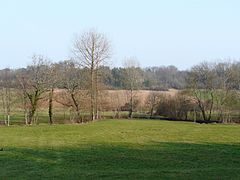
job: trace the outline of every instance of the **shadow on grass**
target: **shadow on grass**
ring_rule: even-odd
[[[0,152],[0,179],[44,179],[48,178],[67,179],[77,179],[81,178],[86,179],[165,179],[240,179],[240,145],[216,144],[199,144],[177,143],[154,143],[151,145],[141,146],[139,145],[134,147],[121,145],[103,145],[75,148],[32,149],[22,148],[6,148]]]

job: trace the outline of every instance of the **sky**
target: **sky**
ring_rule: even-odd
[[[25,67],[31,63],[31,58],[33,54],[41,54],[56,62],[61,60],[65,60],[72,57],[71,50],[74,38],[76,35],[93,28],[102,33],[104,33],[111,42],[113,51],[112,57],[109,61],[110,66],[121,66],[124,59],[128,57],[133,57],[137,58],[142,67],[174,65],[180,69],[188,69],[199,62],[206,61],[217,61],[221,59],[240,59],[240,0],[20,0],[0,0],[0,68],[14,68]]]

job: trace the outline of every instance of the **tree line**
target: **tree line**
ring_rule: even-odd
[[[142,80],[141,89],[146,90],[161,90],[176,89],[180,89],[178,90],[184,89],[184,88],[186,84],[185,78],[186,80],[187,71],[183,71],[179,70],[174,66],[162,66],[158,67],[152,67],[142,68],[138,67],[139,75],[140,76]],[[124,80],[125,82],[125,77],[126,71],[125,67],[115,67],[111,68],[111,67],[104,65],[106,66],[100,66],[99,69],[99,77],[101,82],[104,83],[107,89],[111,89],[115,90],[120,89],[125,89],[126,87]],[[1,79],[3,79],[4,73],[8,72],[12,74],[12,78],[16,77],[15,76],[14,74],[18,72],[22,69],[23,70],[28,68],[27,66],[26,68],[16,69],[11,69],[7,68],[3,69],[0,70]],[[66,61],[61,61],[53,64],[55,64],[61,66],[61,64],[68,61],[70,62],[73,60],[64,60]],[[61,88],[61,84],[59,84],[58,87]],[[80,69],[79,71],[85,71],[81,69]]]
[[[181,91],[174,97],[160,97],[156,107],[156,114],[165,116],[174,119],[189,120],[204,123],[217,122],[221,123],[236,122],[240,122],[240,77],[240,62],[225,62],[213,63],[203,62],[191,68],[186,77],[186,84],[185,88]]]
[[[240,105],[239,100],[240,76],[240,62],[226,62],[212,63],[204,62],[197,65],[186,71],[181,71],[173,66],[169,66],[141,68],[136,58],[132,57],[126,58],[123,63],[123,67],[117,67],[111,68],[106,65],[112,55],[111,44],[104,34],[99,33],[95,31],[88,31],[76,37],[73,43],[72,52],[73,56],[71,59],[53,63],[47,58],[41,55],[33,55],[31,64],[25,68],[0,70],[0,78],[2,110],[4,115],[4,123],[10,125],[10,117],[13,107],[22,109],[24,114],[25,124],[32,124],[37,121],[37,113],[41,101],[47,102],[49,123],[54,124],[53,115],[54,101],[69,109],[71,113],[70,119],[72,122],[83,123],[95,120],[101,118],[101,111],[114,111],[114,117],[119,117],[120,111],[128,111],[127,117],[132,119],[133,113],[144,114],[144,117],[154,118],[159,117],[180,120],[186,120],[208,122],[238,122],[240,117],[239,109]],[[110,94],[107,90],[125,90],[126,100],[122,102],[123,97],[116,94]],[[140,102],[142,98],[137,91],[141,90],[152,90],[142,104]],[[179,91],[173,96],[158,92],[161,91],[167,91],[172,88]]]

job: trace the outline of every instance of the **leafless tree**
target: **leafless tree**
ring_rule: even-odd
[[[234,89],[239,92],[240,90],[240,62],[238,61],[239,62],[234,62],[232,65],[232,69],[231,67],[232,72],[232,76],[234,77],[232,81],[234,85],[233,89]]]
[[[101,65],[108,59],[110,58],[111,52],[110,43],[106,37],[106,36],[93,30],[84,33],[77,37],[76,38],[74,42],[72,52],[73,50],[74,57],[80,64],[83,67],[88,69],[90,74],[90,83],[89,87],[91,99],[91,119],[93,120],[98,117],[98,70]]]
[[[215,89],[216,97],[215,99],[216,109],[218,112],[218,120],[222,122],[226,121],[225,120],[224,112],[227,112],[227,109],[230,109],[226,107],[227,102],[234,96],[234,92],[233,90],[235,85],[234,82],[235,76],[234,78],[234,73],[233,69],[234,65],[232,63],[228,62],[225,62],[221,63],[216,63],[214,66],[214,71],[216,74],[216,83],[215,81],[216,87],[216,91]]]
[[[57,73],[58,69],[58,68],[57,64],[52,64],[54,63],[50,64],[49,63],[48,72],[45,73],[48,73],[49,80],[48,81],[49,84],[48,85],[49,90],[48,99],[48,107],[49,123],[52,124],[53,124],[53,101],[54,91],[57,86],[59,74]]]
[[[216,88],[215,83],[216,75],[213,70],[214,65],[206,62],[204,62],[200,64],[193,67],[189,73],[187,81],[188,85],[188,89],[193,98],[193,101],[195,101],[199,108],[201,112],[203,120],[207,122],[211,120],[212,116],[212,112],[214,104]]]
[[[35,114],[37,110],[39,101],[43,98],[42,95],[46,92],[48,91],[49,78],[48,71],[48,67],[49,61],[48,63],[47,59],[40,55],[34,55],[32,58],[32,64],[20,73],[18,75],[18,80],[20,84],[20,85],[26,105],[29,104],[28,107],[28,111],[26,117],[27,117],[26,122],[28,124],[32,124],[35,119]]]
[[[121,95],[118,91],[118,93],[114,93],[110,94],[110,104],[112,108],[112,109],[114,112],[114,118],[121,118],[121,113],[120,115],[121,107],[121,101],[123,101],[121,97]]]
[[[155,91],[151,92],[150,93],[147,98],[146,103],[146,104],[149,109],[150,114],[150,118],[152,118],[155,110],[156,110],[156,108],[160,101],[162,96],[162,95],[158,93],[160,92],[153,92]]]
[[[125,59],[124,63],[125,71],[125,81],[124,79],[125,86],[128,91],[129,99],[129,113],[128,117],[131,118],[132,118],[132,114],[134,110],[134,102],[136,99],[136,95],[137,95],[136,91],[141,87],[143,80],[139,70],[140,70],[139,66],[139,62],[135,58],[131,57],[133,58],[129,58]]]
[[[13,77],[12,73],[10,69],[7,68],[3,70],[1,76],[1,88],[2,86],[1,92],[3,108],[5,119],[4,117],[5,123],[5,124],[9,126],[10,124],[10,118],[11,108],[13,101],[12,96],[13,94],[12,89]]]
[[[75,114],[71,120],[71,121],[75,121],[77,118],[77,122],[82,122],[82,119],[80,114],[81,106],[81,102],[83,98],[84,94],[84,90],[85,84],[88,79],[87,74],[86,74],[84,69],[79,69],[78,65],[74,62],[74,61],[70,60],[69,61],[65,61],[60,63],[57,68],[57,72],[58,84],[65,90],[60,93],[61,97],[56,98],[56,101],[64,106],[72,108],[74,110]],[[76,114],[76,118],[75,117]]]

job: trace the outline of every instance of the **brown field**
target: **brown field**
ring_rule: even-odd
[[[114,110],[118,109],[122,106],[124,106],[128,101],[129,103],[130,94],[129,96],[129,91],[125,90],[104,90],[99,93],[100,100],[99,98],[99,102],[102,109],[107,111],[110,110]],[[139,90],[134,92],[134,96],[139,102],[139,107],[143,107],[145,103],[148,96],[151,92],[155,92],[161,94],[169,96],[174,96],[179,91],[174,89],[169,89],[169,91],[159,91],[143,90]],[[65,90],[61,89],[55,89],[54,91],[54,95],[53,108],[57,108],[62,109],[68,107],[58,102],[61,101],[65,103],[68,101],[71,101],[69,97],[70,97],[66,92]],[[87,109],[89,108],[90,99],[89,98],[87,91],[81,91],[78,96],[79,96],[80,101],[80,105],[83,105],[82,108]],[[14,101],[12,105],[12,110],[15,111],[15,110],[23,108],[21,97],[21,93],[14,93],[13,95],[13,99]],[[39,103],[39,108],[43,109],[47,109],[48,107],[48,93],[47,93],[43,95],[44,97]],[[0,107],[0,111],[3,112],[2,107],[1,105]],[[0,101],[2,104],[1,100]]]
[[[104,109],[116,109],[120,107],[125,105],[128,101],[129,103],[129,98],[130,96],[129,91],[125,90],[104,90],[100,92],[100,101]],[[170,89],[167,91],[159,91],[143,90],[139,90],[134,92],[134,94],[135,98],[139,100],[139,102],[140,106],[143,106],[145,104],[146,100],[150,93],[155,92],[163,95],[170,96],[174,96],[179,90],[174,89]],[[65,91],[61,89],[57,89],[56,91],[55,89],[55,98],[57,98],[63,96],[64,92]],[[63,105],[55,101],[53,106],[59,108],[64,107]],[[89,103],[90,99],[86,97],[83,101],[84,105],[90,104]],[[47,106],[47,101],[43,102],[42,106]],[[83,94],[87,94],[86,90],[81,93]]]

